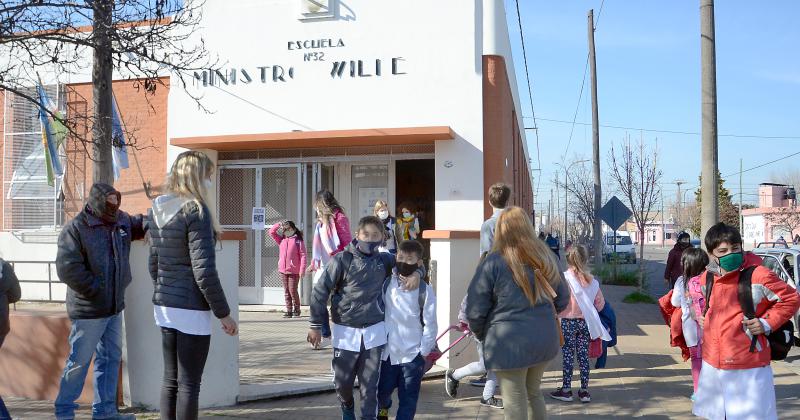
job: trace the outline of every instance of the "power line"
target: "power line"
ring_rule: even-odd
[[[527,86],[529,95],[529,99],[534,126],[537,126],[532,95],[531,80],[529,71],[522,23],[519,5],[519,1],[515,0],[516,10],[518,20],[518,24],[520,33],[521,45],[523,53],[523,58],[525,67]],[[538,128],[534,128],[536,141],[537,155],[537,160],[538,168],[541,169],[539,138]],[[541,179],[541,175],[537,180],[536,195],[538,195]]]
[[[688,135],[702,135],[698,132],[693,132],[674,130],[649,129],[647,128],[622,126],[606,125],[601,124],[600,127],[609,128],[640,131],[671,134]],[[724,134],[718,134],[718,137],[745,138],[772,139],[781,140],[779,139],[800,140],[800,136],[778,136],[756,135]],[[573,124],[573,122],[564,120],[542,118],[540,117],[536,120],[568,124]],[[580,125],[590,126],[592,124],[588,123],[574,122],[574,124]],[[526,119],[531,117],[522,117]]]
[[[797,155],[800,155],[800,152],[796,152],[789,155],[784,156],[780,158],[758,165],[754,167],[750,168],[737,172],[724,175],[722,177],[728,177],[739,174],[744,173],[763,167],[779,161],[784,160]]]

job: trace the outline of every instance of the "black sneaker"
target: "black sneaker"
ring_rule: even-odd
[[[579,398],[582,403],[587,403],[591,402],[591,397],[587,389],[579,389],[578,394]]]
[[[480,403],[481,405],[497,409],[504,409],[502,400],[498,399],[494,397],[490,397],[488,400],[486,399],[481,398]]]
[[[282,317],[285,318],[291,318],[293,317],[293,313],[288,311],[284,313]]]
[[[454,379],[452,375],[453,375],[454,369],[450,369],[446,371],[445,380],[445,390],[448,396],[452,398],[456,398],[458,390],[459,381]]]
[[[301,316],[301,312],[300,308],[296,308],[293,314],[295,318],[296,317],[300,317]]]
[[[567,402],[573,402],[573,394],[571,390],[567,391],[560,387],[555,391],[550,393],[551,398],[562,401]]]

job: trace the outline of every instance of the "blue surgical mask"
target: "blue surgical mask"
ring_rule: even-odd
[[[357,240],[357,248],[363,253],[368,255],[374,253],[377,248],[382,244],[382,241],[377,241],[373,242],[367,241]]]

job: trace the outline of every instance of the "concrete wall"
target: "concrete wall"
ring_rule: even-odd
[[[474,275],[479,259],[479,247],[478,232],[473,232],[473,238],[457,239],[431,239],[431,255],[436,264],[436,280],[434,287],[437,298],[437,322],[440,332],[444,331],[447,327],[458,323],[458,314],[462,300]],[[460,367],[477,359],[477,353],[474,345],[465,346],[460,343],[454,350],[464,349],[458,357],[455,351],[446,353],[436,364],[449,368]],[[448,336],[443,337],[439,344],[440,349],[443,349],[458,338],[460,334],[452,331]]]
[[[152,300],[153,284],[147,269],[148,248],[146,244],[139,242],[133,244],[131,252],[131,264],[133,273],[133,282],[126,292],[126,306],[124,322],[126,335],[123,351],[123,358],[126,368],[123,372],[123,386],[125,403],[129,405],[158,409],[162,379],[163,365],[161,334],[154,321]],[[200,406],[205,407],[231,405],[236,403],[239,392],[239,375],[238,368],[239,338],[226,336],[222,331],[219,322],[215,320],[212,324],[212,336],[210,350],[203,377],[200,399]],[[232,310],[232,315],[238,320],[238,294],[237,290],[239,241],[222,241],[217,253],[217,266],[228,302]]]

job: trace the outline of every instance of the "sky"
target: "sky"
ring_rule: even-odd
[[[527,60],[539,137],[538,154],[534,130],[527,130],[528,149],[535,169],[541,161],[541,172],[534,170],[534,189],[538,183],[537,210],[547,207],[554,172],[565,173],[556,163],[592,158],[592,135],[591,124],[590,78],[587,73],[582,99],[578,102],[587,56],[587,11],[593,8],[596,21],[595,37],[597,61],[601,157],[605,193],[610,186],[607,174],[608,152],[612,144],[620,145],[627,133],[634,139],[642,138],[649,147],[657,147],[665,202],[674,202],[677,196],[676,180],[686,181],[681,190],[696,188],[700,172],[700,135],[639,131],[645,129],[699,133],[701,129],[701,90],[700,17],[698,0],[661,1],[645,0],[519,0]],[[763,2],[724,0],[715,3],[718,122],[718,133],[723,134],[796,137],[792,139],[778,139],[719,137],[719,169],[726,180],[725,187],[738,196],[740,158],[745,169],[800,151],[800,56],[797,52],[800,30],[795,18],[800,12],[800,2],[788,0]],[[526,81],[515,0],[505,0],[521,105],[525,117],[532,117]],[[743,202],[756,203],[758,183],[772,181],[771,176],[800,168],[799,155],[743,174]],[[525,118],[525,127],[534,127],[533,118]],[[602,125],[637,128],[633,130],[601,127]],[[577,116],[571,141],[569,140],[576,109]],[[694,200],[692,192],[684,194],[687,202]],[[584,170],[591,171],[591,162],[587,162]],[[560,123],[544,119],[568,121]]]

